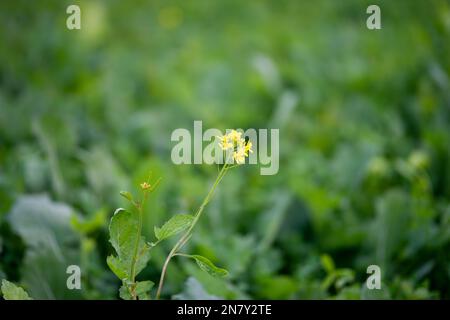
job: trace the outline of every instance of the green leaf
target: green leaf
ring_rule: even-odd
[[[72,215],[70,222],[73,228],[77,231],[83,234],[89,234],[95,231],[101,229],[105,225],[106,219],[106,211],[102,209],[103,210],[99,210],[89,217],[83,217],[76,215]]]
[[[150,258],[150,247],[145,241],[144,237],[140,236],[138,239],[139,225],[139,219],[138,215],[121,208],[118,208],[111,220],[109,228],[110,236],[110,242],[114,248],[117,254],[117,257],[112,256],[108,257],[107,262],[112,271],[121,279],[130,279],[132,271],[133,261],[137,244],[138,246],[135,267],[135,277],[145,267]]]
[[[136,264],[136,275],[140,273],[146,266],[148,262],[150,259],[150,252],[151,246],[147,243],[145,241],[144,237],[141,237],[139,245],[139,247]]]
[[[341,289],[348,284],[354,281],[354,272],[350,269],[342,269],[338,271],[337,274],[338,275],[335,284],[335,286],[338,290]]]
[[[268,297],[268,299],[275,300],[292,299],[296,293],[299,289],[299,285],[297,280],[291,277],[284,275],[271,275],[269,276],[262,276],[261,278],[257,278],[255,282],[255,289],[261,296]]]
[[[67,275],[65,271],[68,265],[75,264],[81,266],[80,253],[80,237],[71,225],[71,219],[75,214],[73,209],[66,204],[52,201],[46,196],[21,196],[16,202],[7,217],[12,229],[19,235],[26,245],[26,250],[21,270],[21,282],[34,299],[81,299],[86,292],[81,290],[68,290],[66,285]]]
[[[4,279],[2,281],[1,291],[5,300],[32,300],[24,289]]]
[[[218,277],[223,277],[227,275],[228,273],[227,269],[220,268],[216,266],[208,259],[207,258],[200,255],[184,255],[187,257],[195,259],[195,260],[197,264],[200,268],[202,270],[213,276]]]
[[[152,281],[137,281],[135,284],[134,293],[139,300],[150,300],[150,291],[154,284]],[[133,300],[133,296],[130,291],[133,284],[126,281],[124,281],[119,291],[120,298],[124,299],[125,300]]]
[[[128,273],[125,271],[127,270],[126,266],[124,266],[118,258],[112,255],[111,255],[107,257],[107,264],[109,267],[113,272],[119,279],[125,279],[128,277]]]
[[[194,219],[193,215],[185,214],[179,214],[174,216],[161,227],[162,228],[155,227],[154,230],[155,235],[158,240],[162,240],[170,237],[188,228],[192,223]]]
[[[151,281],[143,281],[141,282],[136,282],[136,286],[135,290],[136,296],[137,296],[139,300],[149,300],[150,298],[150,291],[154,285],[155,284]]]
[[[325,254],[323,254],[320,258],[322,265],[328,274],[334,271],[335,270],[335,266],[333,261],[331,257],[329,255]]]
[[[133,300],[133,298],[131,294],[130,293],[128,285],[125,283],[123,283],[119,290],[119,295],[121,299],[126,300]]]
[[[131,193],[127,191],[120,191],[120,195],[122,196],[131,202],[132,200],[133,202],[133,197]]]
[[[395,253],[402,247],[402,243],[408,238],[408,224],[410,220],[413,207],[410,197],[407,193],[402,190],[396,189],[392,189],[377,199],[375,204],[376,216],[374,223],[372,238],[372,242],[375,246],[376,258],[383,270],[391,268],[389,262]]]

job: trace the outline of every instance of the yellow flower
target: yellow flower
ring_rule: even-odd
[[[252,142],[250,141],[248,141],[245,146],[244,148],[245,154],[248,158],[249,154],[250,153],[248,152],[253,153],[253,150],[251,149],[252,147]]]
[[[245,153],[245,149],[241,148],[238,149],[238,150],[233,153],[233,158],[236,162],[238,164],[243,164],[245,161],[245,157],[246,157]]]
[[[151,186],[151,185],[146,182],[144,182],[140,184],[140,186],[142,190],[146,190],[152,187]]]
[[[250,149],[252,148],[252,144],[249,140],[246,144],[245,138],[242,138],[242,132],[237,132],[239,131],[233,129],[227,134],[223,136],[218,136],[219,140],[220,140],[219,145],[223,150],[233,149],[233,158],[237,164],[241,164],[245,163],[245,158],[249,156],[249,152],[254,152]]]
[[[218,136],[218,138],[220,139],[219,146],[223,149],[221,150],[226,150],[232,148],[233,146],[233,145],[229,140],[228,134],[223,136]]]
[[[242,133],[237,131],[233,129],[228,135],[229,139],[230,140],[234,143],[239,144],[237,143],[241,142],[241,137]]]

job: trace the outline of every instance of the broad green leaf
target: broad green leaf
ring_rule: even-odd
[[[136,275],[140,273],[146,266],[148,262],[150,259],[150,249],[151,249],[150,245],[146,243],[144,237],[141,237],[139,245],[139,247],[136,264]]]
[[[27,246],[31,248],[39,248],[43,246],[54,247],[55,243],[60,244],[71,243],[79,239],[73,230],[70,221],[73,215],[73,210],[65,204],[51,201],[47,196],[22,196],[14,205],[8,217],[9,221],[15,232],[19,234]]]
[[[400,250],[403,242],[408,237],[407,230],[412,211],[412,203],[407,193],[402,190],[392,189],[378,198],[375,205],[376,213],[372,237],[376,250],[376,257],[380,264],[380,267],[387,272],[390,270],[390,261],[397,250]]]
[[[179,214],[174,216],[161,227],[162,228],[155,227],[154,230],[155,235],[158,240],[162,240],[170,237],[188,228],[192,223],[194,219],[193,215],[185,214]]]
[[[115,256],[111,255],[107,257],[107,264],[109,267],[113,272],[119,279],[126,279],[128,276],[127,271],[127,267],[123,265],[119,259]]]
[[[133,197],[131,193],[127,191],[120,191],[120,195],[127,199],[127,200],[132,201],[133,201]]]
[[[4,279],[2,281],[1,291],[5,300],[32,300],[24,289]]]
[[[201,269],[211,275],[217,277],[222,277],[226,276],[228,273],[227,269],[220,268],[216,266],[208,259],[207,258],[200,255],[185,255],[188,257],[195,259],[195,260],[197,264],[200,268]]]
[[[117,254],[117,257],[110,256],[107,261],[108,265],[115,274],[122,280],[131,278],[131,274],[134,256],[136,252],[136,245],[138,245],[135,269],[135,275],[137,275],[146,265],[150,257],[150,248],[142,236],[138,239],[139,219],[137,214],[124,210],[126,209],[118,208],[111,220],[109,228],[110,234],[110,241]]]
[[[85,292],[81,290],[68,290],[66,285],[67,275],[65,271],[70,264],[81,265],[79,246],[80,246],[80,238],[71,225],[71,219],[74,215],[73,209],[64,203],[53,202],[46,196],[22,196],[16,202],[7,217],[12,228],[22,239],[26,246],[25,256],[21,268],[21,282],[34,299],[81,299]]]
[[[151,281],[143,281],[141,282],[137,282],[136,285],[135,292],[139,300],[149,300],[150,298],[150,291],[154,285],[155,284]]]

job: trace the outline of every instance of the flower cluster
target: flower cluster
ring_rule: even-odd
[[[229,150],[233,150],[233,157],[234,161],[238,164],[242,164],[245,162],[245,158],[249,156],[249,152],[252,153],[252,143],[249,141],[246,142],[244,138],[242,138],[242,133],[235,130],[232,130],[231,132],[223,136],[218,137],[220,141],[219,146],[225,151]]]
[[[145,182],[144,182],[140,184],[140,186],[142,190],[146,190],[152,187],[151,186],[149,183]]]

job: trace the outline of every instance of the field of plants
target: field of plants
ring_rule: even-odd
[[[224,1],[8,0],[0,2],[0,280],[5,279],[2,291],[15,284],[27,292],[16,291],[19,298],[48,299],[97,299],[156,298],[159,281],[168,253],[180,244],[167,268],[161,299],[450,299],[450,2],[446,0],[408,0]],[[279,169],[276,175],[261,175],[260,166],[246,164],[228,171],[203,209],[202,203],[215,183],[220,166],[204,164],[175,164],[172,160],[172,132],[180,127],[192,131],[195,120],[202,121],[204,129],[279,129]],[[67,7],[73,3],[81,7],[81,30],[66,29]],[[382,29],[368,30],[366,8],[373,3],[380,5]],[[369,290],[366,285],[369,265],[380,266],[381,289]],[[73,264],[81,269],[81,289],[69,290],[67,268]]]

